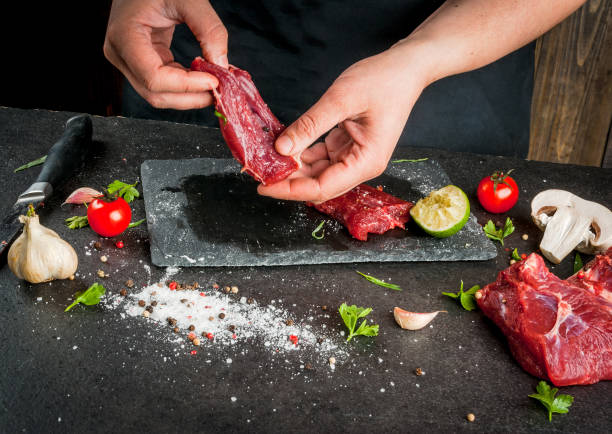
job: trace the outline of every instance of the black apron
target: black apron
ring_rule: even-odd
[[[360,59],[379,53],[406,36],[437,8],[444,1],[403,0],[353,1],[332,0],[250,1],[246,0],[220,1],[211,2],[229,32],[228,55],[230,63],[249,72],[264,99],[278,118],[287,125],[314,104],[343,70]],[[533,81],[533,43],[481,69],[440,80],[427,88],[414,106],[398,145],[442,148],[451,150],[510,156],[526,157],[528,151],[530,110]],[[218,119],[212,115],[212,108],[183,111],[155,109],[139,97],[127,81],[124,89],[123,112],[126,116],[218,126]],[[195,56],[201,55],[200,47],[186,25],[176,27],[171,48],[178,62],[188,67]]]

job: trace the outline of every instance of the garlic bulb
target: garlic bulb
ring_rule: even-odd
[[[23,232],[12,245],[9,251],[7,260],[9,268],[17,277],[32,283],[46,282],[51,280],[68,278],[74,274],[78,265],[77,255],[73,248],[54,231],[40,224],[38,215],[33,212],[31,216],[19,216],[20,222],[24,224]]]

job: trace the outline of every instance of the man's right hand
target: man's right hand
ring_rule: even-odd
[[[175,24],[186,23],[200,44],[203,57],[208,61],[224,67],[228,67],[227,50],[227,30],[208,1],[196,0],[114,0],[111,11],[104,44],[104,54],[126,77],[137,92],[153,106],[157,108],[190,109],[206,107],[213,102],[211,90],[218,85],[217,78],[204,72],[192,71],[175,62],[170,47]]]

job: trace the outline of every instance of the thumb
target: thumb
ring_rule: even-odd
[[[180,12],[184,20],[198,41],[202,50],[203,57],[210,62],[226,68],[228,67],[227,49],[228,35],[227,30],[213,8],[208,1],[188,1],[179,3]]]
[[[330,88],[321,98],[320,100],[288,127],[281,134],[276,141],[276,150],[283,155],[295,155],[300,153],[309,146],[339,123],[345,120],[348,114],[345,109],[345,104],[339,100],[336,93]]]

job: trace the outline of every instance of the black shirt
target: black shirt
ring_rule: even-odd
[[[249,72],[264,99],[278,118],[287,125],[314,104],[340,73],[356,61],[381,52],[409,34],[443,2],[415,0],[373,1],[311,0],[261,1],[236,0],[211,2],[229,32],[228,55],[230,63]],[[427,88],[416,103],[398,145],[444,148],[452,150],[525,157],[528,149],[530,109],[533,81],[533,43],[479,70],[440,80]],[[124,115],[216,126],[218,121],[209,109],[183,111],[155,109],[142,100],[128,84],[124,91]],[[172,44],[172,50],[178,62],[188,67],[195,56],[201,55],[199,45],[185,24],[176,28]]]

